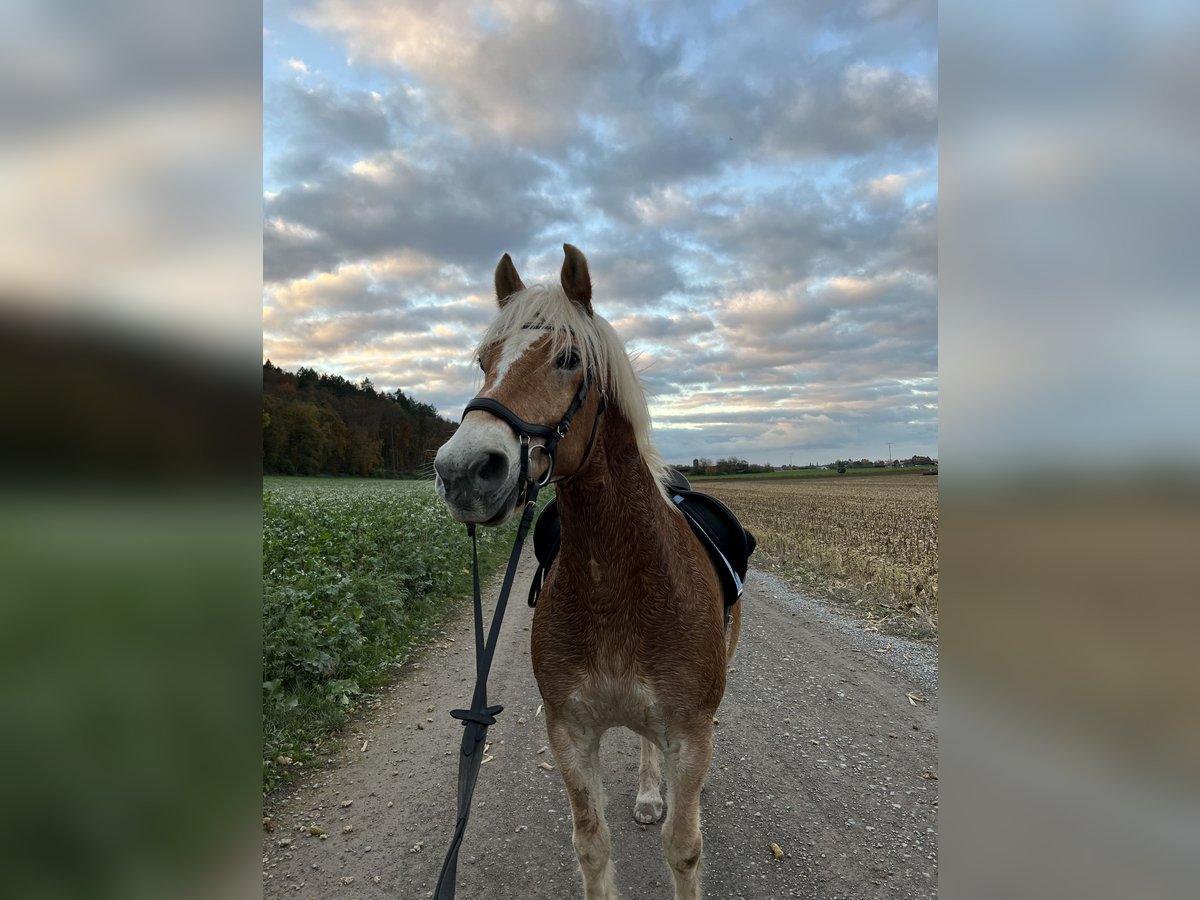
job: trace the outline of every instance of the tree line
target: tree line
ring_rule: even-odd
[[[857,460],[836,460],[827,464],[789,465],[774,466],[769,464],[755,464],[735,456],[714,460],[710,458],[694,458],[690,466],[683,464],[673,466],[685,475],[715,475],[748,474],[781,471],[823,469],[836,469],[840,471],[849,468],[884,468],[890,466],[894,468],[902,468],[920,466],[936,466],[938,461],[927,456],[914,456],[908,459],[888,461],[863,459]]]
[[[694,458],[690,467],[685,464],[673,466],[685,475],[710,475],[749,474],[774,471],[774,467],[767,465],[753,464],[742,458],[732,456],[714,461],[710,458]]]
[[[390,477],[415,477],[426,473],[433,452],[454,433],[455,424],[443,419],[432,405],[416,401],[398,389],[389,393],[377,391],[368,378],[356,384],[341,376],[319,373],[305,366],[291,374],[267,361],[263,367],[263,474],[304,475],[344,475]]]

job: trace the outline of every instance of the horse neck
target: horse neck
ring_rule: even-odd
[[[584,551],[590,554],[621,551],[620,544],[641,532],[655,529],[656,506],[664,506],[655,480],[642,456],[632,427],[617,409],[605,413],[602,429],[591,454],[580,471],[558,487],[557,493],[563,526],[563,552]]]

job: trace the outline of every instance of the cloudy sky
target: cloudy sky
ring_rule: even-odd
[[[267,0],[264,11],[264,355],[287,369],[304,365],[404,391],[454,418],[480,385],[470,352],[493,313],[492,273],[501,254],[510,251],[526,283],[557,277],[564,241],[580,246],[590,261],[596,311],[610,320],[638,358],[651,399],[656,441],[670,461],[734,455],[774,464],[854,458],[937,454],[937,8],[932,0],[833,0],[554,2],[550,0]]]

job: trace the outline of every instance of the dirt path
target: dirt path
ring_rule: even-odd
[[[719,716],[712,770],[703,796],[704,892],[708,898],[930,898],[937,893],[937,781],[922,776],[937,771],[937,658],[930,648],[872,634],[760,572],[752,572],[746,596],[741,642]],[[459,724],[447,710],[467,705],[474,678],[470,610],[450,624],[440,642],[409,667],[380,706],[357,726],[332,764],[269,805],[276,830],[264,836],[264,898],[430,898],[452,829]],[[532,568],[528,554],[518,575],[490,681],[489,698],[506,706],[490,733],[492,760],[483,765],[460,861],[459,898],[583,898],[571,841],[570,811],[559,774],[538,767],[549,761],[538,693],[528,658],[530,611],[523,602]],[[659,825],[641,826],[632,819],[638,764],[638,739],[622,729],[607,734],[602,751],[618,883],[625,898],[670,898],[671,878],[661,853]],[[315,824],[328,835],[323,839],[297,829]],[[772,857],[772,841],[785,851],[783,861]],[[913,704],[905,694],[928,698]]]

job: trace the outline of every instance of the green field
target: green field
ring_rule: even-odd
[[[454,604],[470,595],[470,545],[463,526],[451,520],[429,481],[392,481],[375,479],[267,477],[263,489],[263,705],[264,789],[269,789],[312,763],[323,739],[342,727],[350,711],[371,691],[388,682],[398,661],[441,621]],[[480,565],[487,575],[508,554],[515,528],[511,525],[499,529],[479,528]]]

